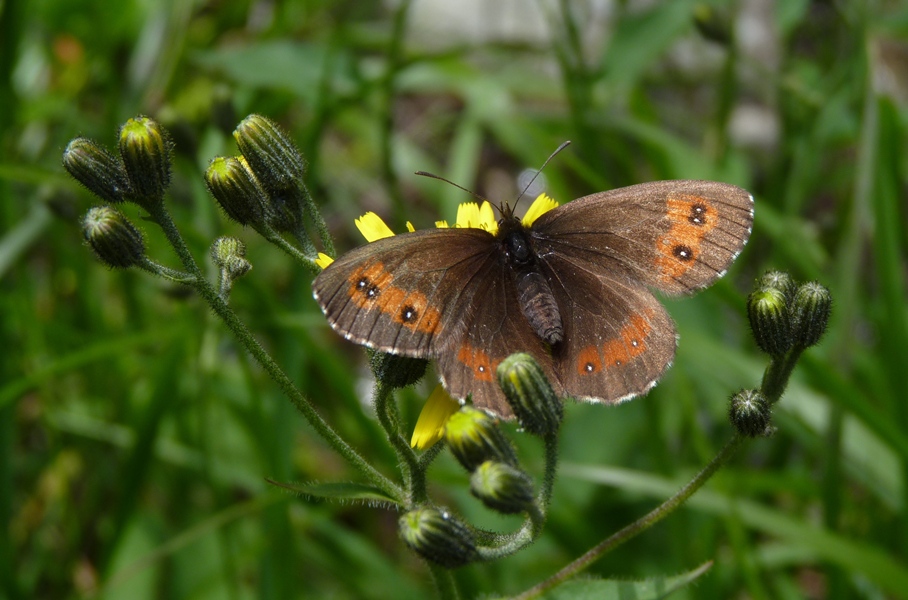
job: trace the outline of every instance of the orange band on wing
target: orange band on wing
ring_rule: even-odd
[[[472,370],[474,377],[478,380],[491,382],[501,360],[492,360],[489,355],[483,351],[465,344],[460,347],[457,357],[457,360]]]
[[[666,199],[666,216],[671,224],[669,230],[657,239],[657,256],[656,264],[664,281],[669,282],[682,276],[696,264],[701,251],[701,243],[705,235],[718,224],[718,213],[712,204],[705,198],[688,194],[673,194]]]
[[[426,296],[419,292],[409,292],[399,287],[392,285],[393,277],[380,261],[366,264],[352,272],[348,279],[350,285],[347,292],[352,301],[359,307],[367,311],[377,310],[387,315],[395,322],[416,332],[435,334],[441,329],[440,312],[429,306]]]
[[[626,325],[622,327],[617,336],[607,341],[599,348],[593,345],[581,349],[578,355],[576,366],[579,375],[588,375],[598,373],[603,367],[618,366],[628,363],[645,352],[647,347],[646,340],[652,331],[653,327],[650,320],[656,311],[650,309],[644,312],[632,315]]]

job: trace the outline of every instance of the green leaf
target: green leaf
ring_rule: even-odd
[[[665,598],[670,594],[686,586],[704,574],[713,565],[711,560],[693,570],[671,577],[657,577],[645,580],[635,581],[627,581],[592,579],[586,579],[572,580],[545,594],[541,597],[551,600],[561,599],[568,600],[608,600],[612,599],[621,600],[655,600]]]
[[[278,482],[265,478],[269,483],[302,496],[334,500],[352,501],[369,503],[396,504],[395,500],[377,488],[369,485],[349,482],[296,484]]]

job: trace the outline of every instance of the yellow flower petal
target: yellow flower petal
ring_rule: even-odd
[[[406,225],[408,232],[415,232],[415,228],[409,220],[408,222],[407,220]]]
[[[355,224],[368,242],[372,242],[381,239],[394,236],[393,232],[375,212],[367,212],[361,217],[355,220]]]
[[[522,222],[525,226],[529,226],[543,214],[558,206],[558,202],[553,199],[544,193],[542,193],[533,202],[523,218]]]
[[[329,265],[335,260],[333,258],[323,253],[319,252],[316,260],[315,261],[316,265],[324,269]]]
[[[488,201],[484,201],[480,207],[479,212],[479,226],[492,234],[496,234],[498,225],[492,205]]]
[[[460,403],[451,397],[442,386],[438,385],[428,398],[418,418],[411,440],[411,446],[421,450],[429,449],[443,437],[444,427],[450,417],[460,409]]]
[[[449,226],[446,220],[439,220],[441,221],[436,221],[435,224],[437,228],[449,228]]]
[[[463,228],[470,228],[468,227],[478,228],[480,221],[480,210],[478,204],[474,202],[468,202],[459,204],[456,219],[456,227]]]

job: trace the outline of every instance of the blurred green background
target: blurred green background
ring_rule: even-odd
[[[561,201],[601,190],[663,178],[713,178],[747,187],[757,199],[753,238],[726,278],[696,297],[666,301],[682,335],[675,365],[652,394],[616,407],[568,405],[561,445],[562,465],[546,534],[535,546],[511,558],[455,572],[465,596],[515,593],[539,581],[663,500],[707,462],[732,434],[725,413],[729,394],[758,384],[765,362],[749,335],[743,302],[755,277],[770,267],[824,283],[835,296],[831,329],[821,345],[806,352],[775,415],[776,435],[753,441],[684,508],[592,567],[602,577],[636,579],[685,571],[712,559],[714,568],[678,598],[908,598],[908,309],[906,305],[906,130],[908,119],[908,5],[893,1],[741,0],[737,2],[651,1],[364,2],[292,1],[211,2],[0,1],[0,553],[0,596],[7,598],[422,598],[434,594],[426,568],[396,538],[397,514],[378,508],[297,499],[264,481],[336,481],[356,478],[311,432],[272,382],[243,354],[205,306],[183,289],[137,272],[108,271],[83,247],[77,221],[94,199],[63,173],[59,158],[68,140],[82,134],[114,147],[118,124],[139,113],[154,116],[174,134],[177,155],[169,205],[200,262],[214,237],[227,233],[245,239],[254,270],[235,286],[231,304],[331,423],[390,476],[395,463],[368,406],[370,385],[363,352],[330,331],[310,295],[311,276],[253,233],[226,221],[205,193],[201,175],[213,156],[237,154],[230,132],[244,115],[256,111],[282,123],[310,163],[307,184],[322,206],[342,251],[362,243],[352,220],[366,210],[378,211],[396,231],[452,218],[463,191],[412,174],[432,170],[499,202],[517,197],[516,175],[539,165],[562,140],[574,142],[545,169],[549,192]],[[466,474],[445,454],[432,469],[433,497],[482,525],[510,530],[517,520],[496,518],[468,495]],[[433,383],[431,378],[399,399],[411,425]],[[529,471],[540,474],[541,448],[510,426]],[[176,259],[157,231],[145,226],[153,259],[176,267]],[[142,213],[131,204],[123,209],[139,223]]]

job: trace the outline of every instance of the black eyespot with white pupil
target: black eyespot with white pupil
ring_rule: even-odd
[[[683,244],[678,244],[673,249],[673,253],[674,257],[683,262],[688,262],[693,260],[693,253],[692,249],[688,246]]]
[[[690,214],[688,219],[691,224],[698,226],[704,226],[706,223],[706,218],[707,210],[705,206],[701,204],[693,204],[691,207]]]
[[[588,373],[592,373],[594,370],[594,366],[592,363],[588,362],[585,366],[585,371]]]
[[[371,300],[378,296],[380,292],[380,288],[372,284],[371,279],[364,277],[356,282],[356,290]]]
[[[415,307],[408,305],[402,308],[401,313],[401,319],[404,323],[408,323],[414,321],[418,317],[418,313]]]

